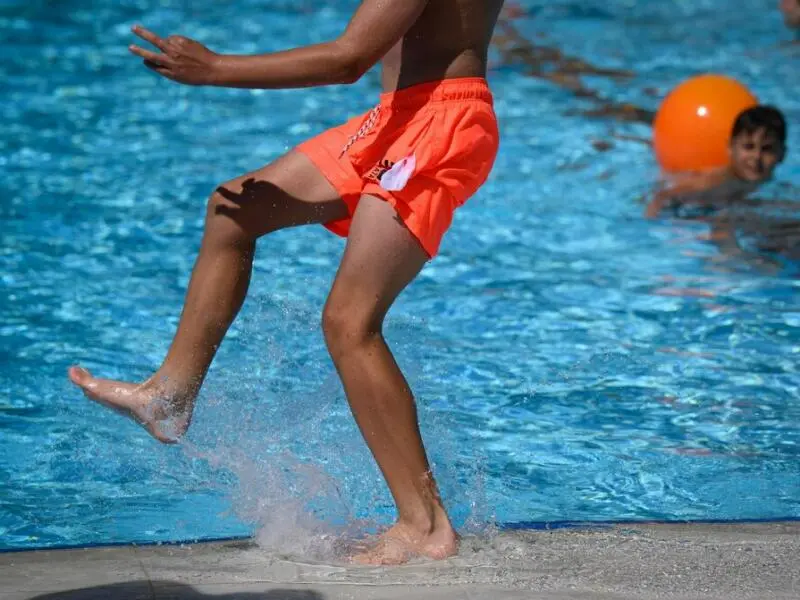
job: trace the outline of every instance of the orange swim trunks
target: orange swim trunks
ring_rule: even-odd
[[[297,149],[308,156],[335,188],[348,207],[349,217],[326,223],[326,227],[338,235],[347,236],[359,199],[365,194],[376,196],[390,203],[404,223],[430,257],[436,256],[441,241],[452,220],[454,211],[476,192],[488,177],[497,153],[499,137],[491,92],[483,78],[460,78],[421,84],[381,95],[380,103],[370,111],[301,144]]]

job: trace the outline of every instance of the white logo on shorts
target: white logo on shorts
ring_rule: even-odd
[[[388,191],[399,191],[403,189],[415,171],[416,163],[415,155],[413,154],[397,162],[379,178],[380,184],[382,188]]]

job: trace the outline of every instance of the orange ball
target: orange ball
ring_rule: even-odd
[[[757,98],[742,84],[731,78],[720,75],[709,74],[693,77],[683,82],[670,92],[663,101],[655,117],[653,136],[654,149],[657,161],[665,171],[673,172],[686,171],[702,171],[726,166],[729,162],[729,143],[734,122],[742,111],[757,104]]]

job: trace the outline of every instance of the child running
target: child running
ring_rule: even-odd
[[[503,0],[363,0],[339,39],[275,53],[248,56],[217,54],[196,41],[180,36],[161,37],[139,25],[132,31],[155,48],[130,47],[130,51],[144,60],[145,67],[180,84],[270,89],[354,83],[380,60],[383,92],[373,109],[304,143],[268,165],[219,185],[208,201],[202,245],[190,281],[178,328],[162,366],[144,383],[128,383],[96,378],[80,367],[71,367],[68,376],[90,399],[133,418],[160,442],[176,442],[189,426],[194,403],[215,354],[247,295],[256,243],[261,236],[288,227],[319,223],[348,240],[321,318],[325,339],[356,421],[388,485],[397,507],[397,521],[371,549],[352,558],[358,563],[395,565],[415,556],[442,559],[457,553],[457,537],[442,503],[421,439],[414,396],[382,336],[382,323],[394,300],[436,253],[456,210],[482,186],[493,165],[499,141],[492,95],[485,79],[488,48]]]

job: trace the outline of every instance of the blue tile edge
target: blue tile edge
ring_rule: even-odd
[[[800,522],[800,517],[784,517],[782,518],[756,519],[737,519],[733,520],[719,519],[687,520],[619,520],[597,521],[551,521],[547,522],[527,521],[496,524],[500,530],[537,530],[582,529],[605,528],[624,526],[662,525],[698,525],[709,524],[726,525],[749,524],[761,524],[795,522]]]
[[[248,541],[252,541],[252,536],[233,536],[229,537],[192,538],[172,541],[141,541],[100,543],[73,545],[66,544],[19,548],[0,549],[0,554],[26,552],[60,550],[98,549],[103,548],[126,547],[144,547],[177,546],[191,545],[201,543]]]

